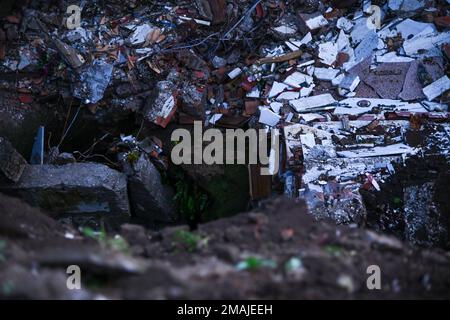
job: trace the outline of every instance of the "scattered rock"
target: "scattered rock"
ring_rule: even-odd
[[[37,206],[59,215],[77,216],[82,220],[100,215],[100,218],[113,224],[117,224],[128,219],[130,213],[128,200],[126,179],[125,175],[102,164],[90,163],[78,163],[59,166],[43,165],[28,166],[24,171],[20,180],[15,185],[4,185],[0,186],[2,192],[21,197],[33,206]]]
[[[134,215],[146,222],[150,223],[158,221],[163,222],[170,222],[175,218],[174,194],[170,187],[162,184],[161,177],[157,169],[143,152],[135,163],[124,162],[125,171],[128,176],[128,185],[131,208]]]
[[[0,182],[4,180],[12,182],[18,182],[24,170],[28,164],[24,158],[16,151],[12,145],[6,138],[0,137]]]

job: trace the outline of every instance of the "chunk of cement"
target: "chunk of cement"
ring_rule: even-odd
[[[157,169],[145,154],[141,154],[138,160],[132,166],[128,163],[124,163],[125,171],[128,176],[128,185],[130,198],[130,202],[134,215],[146,222],[152,223],[156,221],[163,222],[168,222],[172,221],[175,215],[175,211],[173,203],[174,194],[170,188],[162,184],[160,175]]]
[[[113,219],[117,222],[125,221],[129,216],[129,205],[127,191],[127,181],[125,175],[102,164],[92,163],[74,163],[61,166],[47,165],[39,165],[26,167],[19,181],[13,185],[0,185],[0,191],[15,196],[19,196],[33,206],[37,206],[57,214],[79,215],[83,216],[99,215],[106,220]]]
[[[0,182],[4,181],[11,182],[18,182],[26,166],[28,165],[26,161],[15,149],[12,145],[6,138],[0,137]]]

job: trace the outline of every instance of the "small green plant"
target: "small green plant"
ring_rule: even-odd
[[[236,265],[236,269],[240,271],[245,270],[255,271],[264,267],[273,269],[277,267],[277,265],[275,261],[270,259],[264,259],[256,257],[249,257],[244,260],[240,262]]]
[[[398,206],[400,206],[402,203],[403,202],[400,197],[394,197],[393,199],[393,203]]]
[[[120,235],[116,235],[113,237],[108,236],[104,228],[97,232],[92,229],[88,227],[82,228],[82,233],[87,237],[95,239],[101,246],[105,248],[109,248],[118,251],[127,252],[129,248],[127,241],[122,237]]]
[[[208,243],[208,237],[202,237],[189,231],[179,230],[174,234],[173,239],[172,245],[177,249],[182,249],[189,252],[192,252],[202,247],[206,247]]]
[[[201,191],[196,184],[192,185],[188,183],[184,180],[180,180],[175,184],[176,192],[174,199],[178,203],[179,211],[183,217],[189,220],[194,220],[198,219],[205,210],[207,206],[208,202],[208,198],[206,194]]]
[[[323,249],[329,254],[338,257],[342,255],[342,248],[336,245],[328,245]]]
[[[140,155],[139,151],[135,150],[128,152],[126,156],[129,163],[133,164],[137,162],[140,156]]]

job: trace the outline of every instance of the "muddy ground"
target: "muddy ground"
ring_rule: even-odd
[[[440,249],[421,249],[402,242],[396,238],[349,226],[337,226],[332,222],[316,222],[306,212],[305,205],[280,198],[265,203],[257,210],[201,225],[193,233],[185,226],[168,228],[158,231],[149,231],[138,225],[123,225],[118,238],[112,234],[95,236],[86,231],[80,232],[62,226],[46,215],[16,199],[0,196],[0,297],[4,299],[17,298],[62,299],[240,299],[332,299],[419,298],[450,298],[450,254]],[[82,290],[68,290],[66,286],[68,265],[80,265],[82,278]],[[369,290],[366,285],[367,269],[371,265],[378,265],[381,270],[381,290]]]
[[[288,36],[273,31],[274,26],[283,26],[300,13],[322,11],[330,22],[362,8],[362,1],[322,1],[340,10],[327,11],[319,1],[273,1],[255,11],[254,27],[239,29],[232,42],[223,38],[240,18],[250,1],[214,1],[223,12],[209,28],[192,23],[175,25],[179,15],[203,16],[189,1],[172,2],[183,7],[170,13],[157,3],[150,8],[146,1],[101,1],[84,9],[83,19],[111,33],[102,40],[92,37],[92,45],[81,46],[89,64],[101,56],[115,65],[116,74],[101,93],[103,100],[93,103],[83,97],[74,98],[74,72],[56,47],[51,46],[46,32],[28,20],[38,11],[61,39],[78,47],[77,40],[70,40],[62,24],[68,1],[2,1],[0,12],[0,60],[6,59],[0,78],[0,132],[24,158],[29,160],[37,129],[45,126],[45,164],[50,163],[53,147],[70,154],[77,163],[96,162],[124,171],[118,157],[125,149],[122,136],[160,139],[161,153],[148,152],[162,185],[172,187],[175,197],[167,197],[167,203],[186,193],[185,202],[178,200],[175,223],[138,217],[134,206],[130,210],[131,220],[117,230],[100,228],[100,218],[88,227],[79,225],[0,193],[0,299],[373,299],[450,298],[450,269],[449,144],[442,141],[449,133],[438,130],[432,119],[448,122],[448,118],[433,118],[428,111],[422,120],[410,117],[412,129],[405,133],[408,144],[422,149],[421,154],[409,158],[394,168],[396,173],[379,184],[380,192],[364,182],[361,191],[367,213],[358,225],[337,226],[335,221],[315,221],[302,201],[275,197],[284,193],[285,183],[280,176],[274,178],[265,195],[275,198],[260,202],[249,197],[249,175],[247,166],[173,166],[168,160],[173,143],[170,138],[172,131],[178,128],[192,129],[193,120],[209,121],[212,114],[224,116],[223,128],[261,128],[258,107],[268,103],[247,97],[253,87],[269,93],[275,81],[284,81],[292,74],[285,70],[313,58],[316,67],[332,66],[320,63],[316,46],[302,46],[303,57],[278,64],[276,72],[251,68],[257,56],[266,57],[265,49],[284,43]],[[137,48],[117,41],[113,49],[105,41],[128,40],[132,32],[126,28],[130,17],[146,20],[151,10],[158,12],[154,19],[166,32],[152,57],[146,61]],[[164,129],[146,108],[156,104],[158,81],[168,80],[173,70],[177,80],[175,98],[178,111],[165,119]],[[448,17],[444,1],[436,1],[437,10],[414,13],[411,17],[423,23]],[[69,290],[67,268],[74,265],[81,269],[81,290]],[[369,290],[367,283],[370,266],[380,267],[381,290]],[[328,42],[337,22],[313,31],[314,43]],[[318,81],[314,94],[329,93],[337,99],[340,87]],[[21,63],[25,51],[37,50],[30,64],[19,70],[8,62]],[[246,72],[235,80],[227,75],[239,65]],[[293,160],[292,167],[298,174],[298,190],[303,166]],[[214,57],[227,60],[224,66],[216,67],[211,61]],[[322,120],[342,120],[325,111]],[[377,117],[383,108],[375,107],[367,115]],[[281,111],[283,127],[288,114],[290,107]],[[283,154],[282,170],[292,166]],[[261,70],[269,76],[269,81],[259,79]],[[440,101],[448,104],[448,89]],[[133,203],[133,192],[128,188],[129,204]],[[436,23],[440,32],[449,28]],[[145,210],[151,211],[154,206],[146,204]],[[387,1],[372,1],[379,6]],[[305,23],[295,17],[296,25]],[[406,118],[390,114],[397,120]],[[393,54],[399,48],[388,48]],[[448,75],[448,55],[445,66]]]

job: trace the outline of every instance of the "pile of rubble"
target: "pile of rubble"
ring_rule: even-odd
[[[46,101],[56,96],[69,106],[76,97],[83,114],[91,113],[97,122],[115,121],[123,114],[132,114],[149,128],[165,128],[171,123],[190,125],[197,120],[218,128],[263,128],[280,133],[284,152],[279,166],[283,170],[274,178],[284,183],[284,193],[293,198],[304,197],[312,214],[318,217],[331,217],[340,223],[363,223],[367,214],[360,189],[380,191],[383,184],[409,156],[444,156],[448,164],[449,118],[448,108],[450,84],[448,69],[450,33],[447,1],[406,0],[342,1],[299,0],[295,1],[259,0],[127,1],[96,2],[82,3],[80,25],[69,28],[72,11],[66,11],[66,0],[52,6],[39,2],[4,18],[0,26],[0,72],[8,76],[1,80],[1,90],[11,92],[10,74],[20,74],[14,84],[19,104],[16,111],[30,108],[36,101]],[[128,192],[134,213],[145,216],[149,208],[155,208],[152,217],[161,213],[164,221],[171,211],[170,190],[166,192],[152,161],[167,169],[161,157],[161,144],[153,141],[144,147],[135,137],[122,135],[116,138],[108,158],[119,162],[120,173],[101,164],[85,164],[83,154],[61,154],[54,147],[55,157],[43,155],[43,136],[38,149],[38,166],[28,166],[20,159],[12,170],[8,159],[0,158],[2,171],[11,182],[2,189],[17,194],[42,207],[66,213],[81,212],[113,212],[122,216],[129,215]],[[266,179],[268,187],[252,184],[251,195],[255,200],[271,196],[271,181]],[[412,131],[442,137],[419,145],[407,140]],[[79,162],[53,167],[59,161]],[[250,169],[251,181],[259,181],[254,172]],[[112,202],[109,193],[121,193]],[[0,147],[12,149],[5,139]],[[93,192],[99,197],[88,202]],[[85,200],[71,203],[76,196]]]
[[[317,28],[329,26],[325,31],[319,32],[314,41],[310,32],[302,39],[289,39],[285,43],[290,50],[299,50],[290,45],[297,43],[313,50],[317,55],[302,58],[288,67],[288,71],[272,84],[268,97],[268,103],[276,118],[279,108],[290,106],[281,119],[287,151],[286,192],[293,197],[305,197],[312,213],[318,217],[330,217],[340,223],[364,223],[367,215],[360,189],[364,188],[378,192],[387,178],[395,173],[394,165],[405,161],[408,156],[420,154],[424,162],[428,156],[437,156],[436,152],[427,152],[431,145],[438,146],[438,153],[447,159],[446,166],[448,172],[448,95],[450,83],[447,74],[449,33],[446,12],[444,17],[439,17],[439,9],[427,6],[425,2],[417,2],[414,10],[402,8],[408,5],[390,1],[380,7],[372,5],[370,1],[365,1],[352,16],[342,16],[333,9],[327,8],[322,16],[316,14],[315,19],[323,22]],[[441,140],[418,145],[408,141],[407,136],[412,131],[421,131],[428,123],[434,123],[433,129],[424,134],[441,135]],[[426,209],[425,216],[434,215],[430,201],[408,215],[415,215]],[[405,203],[419,201],[418,197],[405,195]],[[398,10],[409,11],[403,16]],[[314,18],[308,16],[306,24]],[[433,199],[433,192],[427,197]],[[371,18],[379,18],[374,23]]]

